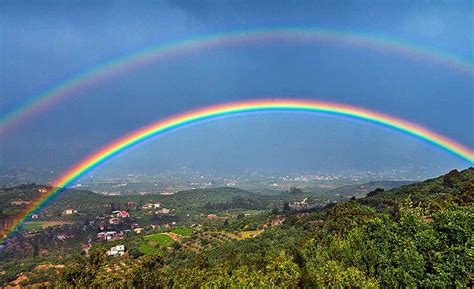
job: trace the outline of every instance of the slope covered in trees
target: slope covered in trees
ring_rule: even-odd
[[[473,252],[474,242],[472,225],[474,221],[474,169],[470,168],[461,172],[453,171],[442,177],[388,191],[375,190],[365,198],[329,206],[324,209],[305,215],[290,212],[285,215],[286,220],[282,226],[268,226],[268,220],[262,219],[263,232],[252,238],[231,240],[198,250],[188,250],[177,246],[152,255],[134,256],[127,254],[118,258],[108,258],[103,247],[99,246],[92,248],[88,257],[83,257],[65,266],[56,285],[106,287],[243,287],[294,287],[303,286],[326,287],[458,287],[473,287]],[[224,232],[229,226],[228,220],[220,229]]]

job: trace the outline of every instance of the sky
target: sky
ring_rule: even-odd
[[[102,80],[87,88],[72,94],[0,136],[0,168],[30,168],[61,171],[107,143],[144,125],[176,113],[223,102],[272,97],[315,99],[360,106],[417,123],[470,147],[474,148],[474,75],[404,55],[339,44],[317,43],[261,42],[226,46],[180,54]],[[0,114],[4,114],[68,77],[115,58],[164,43],[218,33],[259,28],[302,27],[324,28],[391,38],[441,51],[474,62],[473,3],[469,1],[322,1],[0,1]],[[289,170],[393,169],[411,165],[427,168],[435,173],[470,166],[466,162],[412,137],[400,133],[364,123],[324,116],[289,114],[259,115],[224,119],[194,126],[161,136],[124,153],[97,171],[138,172],[153,172],[185,166],[200,170],[234,170],[258,168]]]

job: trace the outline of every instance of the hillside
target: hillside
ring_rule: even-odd
[[[95,247],[88,258],[81,257],[79,262],[70,264],[63,270],[58,284],[78,286],[89,285],[107,287],[113,285],[143,287],[151,286],[214,287],[237,287],[241,286],[262,287],[388,287],[473,287],[472,254],[468,253],[472,250],[474,211],[472,204],[474,169],[469,169],[461,172],[451,172],[439,178],[386,191],[371,192],[368,197],[334,205],[308,215],[294,212],[260,218],[259,231],[249,238],[237,238],[227,229],[242,220],[228,220],[208,233],[212,242],[206,241],[206,229],[187,238],[198,241],[188,242],[184,248],[177,245],[172,249],[155,254],[136,257],[126,256],[119,259],[107,258],[100,246]],[[285,218],[283,225],[271,226],[268,218]],[[126,270],[117,269],[116,263],[126,264]],[[111,266],[117,270],[110,272]]]
[[[374,188],[366,197],[352,199],[348,201],[308,207],[294,206],[309,194],[295,188],[276,196],[264,196],[234,188],[222,188],[184,191],[168,196],[155,195],[133,196],[104,196],[85,191],[68,190],[53,201],[41,212],[42,216],[38,221],[28,223],[24,232],[12,240],[2,254],[0,281],[20,283],[24,285],[45,282],[58,286],[135,287],[151,287],[160,285],[164,287],[239,287],[243,286],[262,287],[348,287],[425,287],[472,286],[473,278],[471,254],[474,216],[474,169],[470,168],[461,172],[453,171],[443,176],[385,191],[377,187],[391,184],[384,182],[352,187],[359,193],[369,187]],[[28,185],[11,189],[3,195],[3,199],[34,196],[39,187]],[[130,216],[113,225],[109,224],[113,209],[127,210]],[[106,251],[118,245],[125,246],[124,256],[107,256]],[[120,232],[119,238],[104,240],[95,236],[104,231]],[[161,201],[160,208],[144,210],[141,205]],[[62,216],[62,210],[69,207],[77,209],[78,213]],[[357,195],[345,187],[339,191],[351,196]],[[169,208],[170,213],[161,213],[161,208]],[[288,202],[292,206],[285,207],[283,202]]]
[[[368,193],[378,188],[385,189],[383,190],[388,190],[396,188],[407,185],[414,182],[408,181],[372,181],[365,183],[361,184],[347,185],[336,188],[331,190],[327,192],[327,194],[336,195],[350,195],[358,197],[364,197]]]
[[[361,203],[371,205],[377,207],[392,207],[399,202],[408,198],[415,203],[419,203],[423,206],[439,206],[443,204],[441,203],[454,201],[472,204],[474,197],[474,168],[471,167],[460,172],[456,170],[451,171],[445,175],[418,183],[408,185],[386,191],[377,190],[369,193],[366,198],[360,200]]]

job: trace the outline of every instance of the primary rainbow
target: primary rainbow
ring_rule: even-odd
[[[42,196],[39,202],[32,205],[30,209],[26,211],[24,215],[12,224],[7,237],[12,235],[31,214],[40,209],[59,192],[96,167],[131,147],[160,134],[191,124],[227,116],[258,112],[313,112],[346,117],[353,119],[361,120],[404,132],[441,148],[471,163],[474,161],[474,152],[468,148],[456,142],[418,125],[384,114],[357,107],[335,103],[307,100],[281,99],[269,99],[267,100],[257,100],[229,103],[204,108],[187,112],[158,121],[133,132],[111,143],[84,159],[74,166],[53,183],[53,188]]]
[[[292,41],[326,43],[335,43],[399,54],[444,66],[471,75],[474,71],[472,62],[466,59],[404,41],[368,34],[320,28],[295,27],[291,28],[273,28],[232,31],[219,34],[207,35],[159,45],[107,61],[72,76],[44,91],[39,94],[27,99],[24,103],[0,116],[0,134],[29,117],[40,112],[62,98],[72,95],[104,79],[140,66],[162,59],[173,57],[189,52],[235,44],[240,44],[270,41]]]

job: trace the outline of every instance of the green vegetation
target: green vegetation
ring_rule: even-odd
[[[317,207],[301,210],[271,208],[258,214],[245,214],[258,211],[245,208],[255,200],[263,200],[268,197],[253,196],[236,189],[228,191],[232,196],[226,199],[217,191],[201,191],[211,199],[198,201],[197,190],[187,192],[181,196],[173,196],[176,212],[185,211],[183,207],[193,207],[194,212],[216,212],[218,217],[208,219],[206,214],[201,214],[199,226],[192,228],[181,224],[167,233],[161,232],[148,235],[133,235],[121,240],[103,243],[95,242],[87,257],[79,254],[71,254],[69,258],[57,260],[66,268],[50,269],[50,285],[64,287],[126,287],[151,288],[192,287],[314,287],[318,288],[335,287],[472,287],[474,280],[473,264],[474,230],[474,168],[460,172],[454,171],[438,178],[389,190],[375,189],[366,197],[345,202],[328,204],[325,208]],[[122,256],[110,257],[105,253],[111,245],[124,244],[128,252]],[[35,242],[47,242],[39,236],[22,236],[24,244],[29,244],[27,252],[34,252]],[[11,262],[16,271],[8,271],[3,280],[9,280],[23,268],[21,264]],[[32,273],[30,283],[36,280],[45,280],[44,273]],[[293,188],[287,196],[299,196],[305,193]],[[31,272],[36,272],[32,263],[25,262]],[[186,196],[198,202],[199,206],[186,201]],[[40,255],[33,259],[42,262],[48,260]],[[142,211],[132,211],[141,217],[146,216]],[[55,241],[59,251],[64,243]],[[278,195],[277,200],[281,203],[284,197]],[[56,228],[47,228],[48,231],[55,232]]]
[[[43,227],[43,223],[41,222],[34,222],[32,223],[25,223],[22,228],[23,231],[34,231],[42,228]]]
[[[179,228],[175,228],[171,231],[174,233],[184,237],[188,237],[192,235],[194,231],[194,229],[186,227],[177,227]]]
[[[198,251],[183,249],[170,253],[164,252],[128,260],[129,268],[118,275],[110,274],[107,280],[96,277],[88,277],[90,270],[69,271],[79,265],[72,265],[64,271],[59,284],[79,286],[88,278],[92,284],[96,284],[100,287],[107,287],[112,284],[120,286],[153,287],[300,287],[472,287],[474,279],[472,261],[474,210],[472,205],[474,190],[474,169],[459,172],[454,172],[440,178],[390,191],[376,190],[366,198],[330,206],[325,209],[300,217],[296,214],[287,214],[284,225],[267,229],[253,237],[242,239],[227,239],[211,246],[201,247]],[[92,255],[87,259],[102,260],[94,270],[98,276],[102,276],[112,264],[101,255]],[[223,233],[211,232],[206,235],[219,241]],[[120,278],[130,281],[120,283]]]
[[[155,254],[161,251],[162,248],[170,247],[174,245],[175,241],[170,236],[165,233],[157,233],[150,235],[144,236],[142,241],[140,244],[139,249],[143,254],[148,255]]]
[[[169,247],[173,245],[174,244],[174,240],[171,237],[164,233],[159,233],[155,234],[144,236],[144,240],[154,242],[164,247]]]

